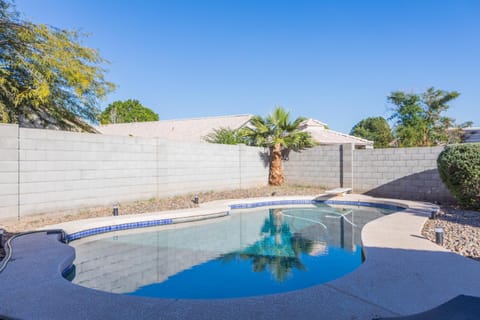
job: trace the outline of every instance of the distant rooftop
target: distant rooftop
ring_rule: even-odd
[[[465,135],[464,142],[467,143],[480,143],[480,127],[467,127],[469,128],[464,128],[463,131]]]
[[[151,122],[142,122],[101,125],[96,128],[100,133],[108,135],[117,135],[143,137],[159,137],[171,140],[184,141],[205,142],[204,138],[215,129],[223,128],[227,128],[235,130],[245,126],[253,116],[248,114],[221,116],[199,118],[168,120],[163,120]],[[310,132],[315,141],[323,145],[332,144],[353,143],[358,148],[373,148],[373,141],[363,139],[339,132],[327,129],[327,124],[315,119],[310,118],[302,122],[300,126],[302,130]]]
[[[110,135],[128,135],[140,137],[161,137],[167,139],[181,141],[203,141],[204,137],[213,131],[213,129],[223,128],[227,128],[235,130],[245,125],[251,119],[252,115],[244,114],[242,115],[235,115],[185,119],[167,120],[163,120],[151,122],[142,122],[102,125],[96,129],[103,134]]]

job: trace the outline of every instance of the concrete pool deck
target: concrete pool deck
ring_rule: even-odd
[[[75,253],[73,248],[58,241],[58,235],[41,233],[22,236],[12,241],[13,251],[12,259],[0,276],[0,318],[29,319],[234,319],[366,319],[413,314],[427,310],[445,302],[460,294],[480,296],[480,263],[458,255],[432,243],[421,235],[421,230],[434,205],[426,203],[374,198],[354,194],[334,199],[344,201],[378,202],[406,206],[407,210],[385,216],[370,222],[361,230],[366,261],[353,272],[337,280],[305,289],[281,294],[233,299],[206,300],[157,299],[127,296],[103,292],[74,285],[61,276],[62,271],[72,263]],[[143,215],[100,218],[65,223],[54,227],[60,227],[70,234],[117,224],[166,219],[179,219],[223,212],[233,203],[262,202],[287,199],[313,199],[313,197],[277,197],[273,198],[217,201],[203,204],[197,209],[165,212]]]

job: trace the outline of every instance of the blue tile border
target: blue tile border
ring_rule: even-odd
[[[273,200],[271,201],[267,201],[251,203],[238,204],[234,204],[230,205],[230,209],[245,209],[261,207],[265,206],[282,205],[288,205],[309,204],[315,204],[317,200]]]
[[[127,223],[109,226],[94,228],[81,231],[70,234],[67,235],[67,241],[71,241],[79,239],[85,237],[99,234],[108,232],[126,230],[130,229],[151,227],[155,226],[173,224],[173,219],[165,219],[145,221]]]
[[[360,206],[369,207],[400,211],[408,209],[405,207],[389,204],[358,201],[335,200],[327,199],[323,200],[319,199],[307,200],[309,199],[294,199],[290,200],[279,200],[263,201],[251,203],[243,203],[233,204],[229,206],[231,210],[238,209],[248,209],[268,206],[289,205],[323,204]],[[76,232],[67,235],[66,238],[68,242],[80,239],[81,238],[108,232],[119,231],[138,228],[143,228],[173,224],[175,219],[170,218],[168,219],[163,219],[126,223],[89,229]]]
[[[317,204],[322,203],[326,204],[345,205],[359,206],[370,207],[393,210],[401,211],[406,209],[406,207],[388,204],[357,201],[333,200],[322,200],[315,199],[311,200],[277,200],[267,201],[252,203],[246,203],[234,204],[230,205],[230,209],[247,209],[261,207],[265,206],[282,205],[288,205],[311,204]]]

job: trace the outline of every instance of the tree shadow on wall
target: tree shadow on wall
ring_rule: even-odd
[[[364,193],[365,194],[370,196],[419,201],[425,201],[443,204],[451,204],[455,203],[455,200],[441,180],[439,175],[437,169],[430,169],[400,178],[381,185]],[[396,170],[392,167],[392,171]]]
[[[261,151],[258,152],[260,158],[263,162],[264,168],[265,168],[269,167],[270,163],[270,153],[268,149],[269,148],[265,148],[265,150],[263,152]]]

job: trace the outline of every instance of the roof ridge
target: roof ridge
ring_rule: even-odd
[[[161,119],[157,121],[146,121],[138,122],[118,123],[102,124],[98,125],[98,127],[102,127],[116,125],[114,126],[123,125],[131,125],[152,123],[179,122],[197,120],[219,119],[224,118],[250,117],[254,117],[253,116],[252,114],[238,114],[236,115],[228,115],[214,116],[210,116],[191,118],[190,118],[168,119],[164,120]]]
[[[348,134],[347,134],[340,132],[329,129],[324,129],[327,131],[329,131],[333,133],[341,136],[353,138],[364,142],[369,142],[373,143],[374,141],[369,140],[355,136]]]
[[[162,122],[162,121],[166,122],[167,121],[185,121],[198,120],[213,119],[224,118],[243,117],[250,116],[250,117],[254,116],[251,114],[238,114],[234,115],[230,115],[212,116],[199,117],[191,118],[186,118],[172,119],[160,120],[157,122]]]
[[[149,123],[156,123],[160,122],[160,120],[158,121],[151,121],[133,122],[116,123],[100,124],[97,126],[95,127],[102,127],[111,126],[116,125],[114,126],[123,125],[134,125],[140,123],[144,123],[142,124]]]

